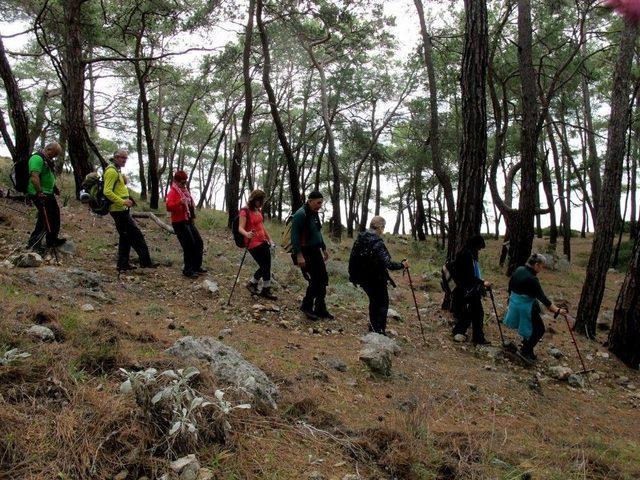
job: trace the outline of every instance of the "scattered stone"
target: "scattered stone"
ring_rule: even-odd
[[[3,268],[7,268],[10,269],[14,267],[14,265],[11,261],[7,260],[3,260],[0,264]]]
[[[221,330],[220,330],[218,334],[218,339],[221,340],[225,338],[226,336],[230,336],[232,333],[232,329],[228,328],[226,328]]]
[[[323,382],[329,382],[329,376],[324,372],[320,370],[315,370],[311,372],[311,377],[315,380]]]
[[[347,366],[345,362],[338,358],[328,358],[325,363],[328,368],[331,368],[341,372],[346,372],[347,370]]]
[[[390,308],[388,310],[387,317],[388,319],[392,319],[402,322],[403,320],[402,316],[394,309]]]
[[[464,342],[468,339],[467,338],[464,334],[455,334],[453,338],[454,342],[458,342],[459,343]]]
[[[214,478],[214,473],[211,469],[207,468],[201,468],[199,472],[198,473],[197,480],[213,480]]]
[[[571,368],[564,366],[559,365],[557,366],[552,366],[547,369],[547,372],[552,378],[563,381],[568,379],[569,376],[573,374],[573,372]]]
[[[400,353],[401,349],[397,342],[393,339],[381,334],[371,332],[364,336],[360,339],[364,344],[364,348],[372,347],[375,349],[381,349],[391,354],[396,355]]]
[[[555,347],[550,347],[549,350],[549,354],[553,357],[557,359],[560,359],[563,355],[561,351]]]
[[[219,292],[219,287],[217,283],[208,279],[206,279],[202,282],[201,287],[207,290],[212,294],[215,295]]]
[[[569,385],[575,388],[584,388],[585,384],[585,380],[583,376],[578,374],[572,374],[568,376],[567,381]]]
[[[191,465],[197,465],[198,469],[201,467],[194,453],[189,455],[185,456],[171,462],[170,465],[171,470],[177,474],[181,474],[185,469]]]
[[[88,303],[81,305],[81,310],[85,312],[91,312],[95,311],[95,309],[93,305]]]
[[[43,259],[38,253],[32,252],[28,252],[19,255],[13,258],[12,262],[14,266],[23,268],[27,268],[38,267],[43,263]]]
[[[113,477],[113,480],[126,480],[129,474],[128,470],[125,469],[121,471],[118,474]]]
[[[628,377],[624,376],[620,376],[617,380],[616,382],[618,385],[625,386],[630,383],[630,379]]]
[[[41,325],[33,325],[25,331],[28,335],[37,338],[44,342],[55,341],[55,336],[53,331],[49,328],[45,326]]]
[[[398,337],[398,332],[394,329],[387,329],[386,331],[388,335],[394,337]]]
[[[349,378],[345,380],[345,384],[348,386],[355,387],[357,386],[357,380],[354,378]]]
[[[613,310],[603,310],[597,319],[596,326],[598,330],[602,331],[606,331],[610,330],[612,324],[613,318]]]
[[[307,479],[312,480],[326,480],[327,477],[320,472],[315,470],[310,472],[307,475]]]
[[[185,359],[194,357],[208,362],[213,373],[219,381],[236,386],[252,396],[262,405],[273,409],[277,408],[276,400],[279,394],[277,386],[272,382],[262,370],[244,359],[238,351],[210,337],[197,337],[187,336],[179,339],[166,352],[170,354]]]
[[[598,351],[595,355],[604,359],[608,359],[610,358],[610,354],[607,352],[602,352]]]
[[[626,384],[626,388],[630,390],[636,390],[636,388],[635,384],[631,383],[627,383],[629,384]]]
[[[57,253],[61,253],[62,254],[71,256],[75,255],[75,254],[77,250],[75,245],[72,241],[67,239],[67,241],[63,244],[57,247],[56,248]]]
[[[360,351],[359,360],[363,362],[374,374],[378,374],[387,377],[391,375],[391,369],[392,363],[389,355],[389,351],[383,348],[373,346],[369,346]]]
[[[488,345],[480,345],[476,347],[476,351],[480,352],[482,354],[491,359],[496,359],[502,357],[502,350],[500,347]]]

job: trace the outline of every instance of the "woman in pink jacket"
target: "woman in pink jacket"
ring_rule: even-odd
[[[195,214],[195,205],[187,185],[188,175],[183,171],[176,171],[175,176],[166,199],[166,208],[171,214],[172,225],[183,250],[184,264],[183,271],[183,275],[190,278],[196,277],[199,274],[208,272],[202,268],[203,252],[203,242],[194,222]]]

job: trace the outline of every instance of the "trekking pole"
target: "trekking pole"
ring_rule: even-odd
[[[585,378],[590,389],[593,389],[588,376],[588,371],[576,341],[575,336],[573,332],[573,329],[570,324],[568,319],[568,315],[563,315],[569,332],[571,336],[572,341],[575,347],[576,351],[581,363],[583,371],[579,373],[584,374]],[[559,310],[554,314],[554,318],[557,318],[559,314]]]
[[[46,208],[45,200],[43,198],[42,205],[42,210],[45,222],[45,225],[47,233],[51,234],[51,228],[47,213]],[[59,261],[57,254],[56,246],[50,247],[53,251],[56,263],[58,265]],[[54,200],[55,202],[55,197]]]
[[[492,288],[488,288],[489,293],[493,308],[495,314],[496,320],[498,327],[502,344],[503,348],[506,344],[498,314],[494,297],[492,290]]]
[[[412,278],[410,273],[409,268],[405,268],[403,272],[407,273],[410,287],[412,294],[415,307],[419,323],[422,338],[425,345],[427,342],[425,336],[423,327],[415,293],[413,285]]]
[[[230,305],[231,299],[235,289],[241,270],[242,267],[245,260],[246,255],[248,251],[248,248],[245,248],[237,274],[228,300],[227,305],[228,306]]]

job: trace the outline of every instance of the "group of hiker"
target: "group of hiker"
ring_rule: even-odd
[[[300,309],[310,319],[334,319],[327,307],[326,296],[329,279],[326,266],[329,256],[322,234],[322,223],[318,214],[324,202],[322,192],[314,191],[308,195],[306,203],[292,215],[290,231],[290,249],[292,261],[301,271],[308,284]],[[388,284],[395,286],[388,270],[408,270],[408,260],[393,261],[383,239],[385,219],[374,215],[367,230],[360,233],[354,242],[349,261],[349,280],[361,287],[369,299],[369,331],[385,335],[389,303]],[[474,234],[449,266],[455,286],[451,292],[451,310],[455,319],[452,335],[455,342],[466,342],[469,326],[472,332],[471,340],[474,345],[488,345],[483,329],[484,317],[482,299],[493,285],[483,279],[479,261],[479,252],[486,247],[482,236]],[[568,315],[566,309],[556,306],[545,296],[537,276],[545,267],[545,256],[532,254],[526,265],[517,268],[509,280],[509,305],[503,324],[518,331],[523,339],[520,355],[530,362],[536,359],[534,348],[545,333],[539,302],[554,314]],[[135,203],[128,190],[126,177],[121,173],[128,157],[128,150],[118,149],[104,170],[101,188],[119,236],[117,270],[123,272],[136,268],[129,261],[131,247],[137,252],[140,268],[154,268],[159,265],[152,261],[146,241],[130,212]],[[53,161],[63,151],[58,143],[52,143],[31,156],[28,162],[29,178],[27,192],[37,210],[36,224],[28,242],[28,248],[42,251],[46,248],[57,248],[66,242],[60,236],[60,212],[55,196],[60,193],[56,186]],[[272,300],[278,300],[272,290],[272,256],[275,245],[265,227],[262,211],[267,195],[262,190],[254,190],[250,195],[246,206],[239,210],[237,231],[243,238],[243,245],[259,266],[246,286],[251,293]],[[170,212],[172,226],[183,251],[183,276],[193,278],[208,271],[203,268],[203,241],[194,222],[196,217],[195,204],[189,190],[187,172],[175,171],[166,201],[166,208]]]

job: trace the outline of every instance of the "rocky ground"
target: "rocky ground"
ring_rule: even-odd
[[[305,283],[284,252],[277,252],[274,268],[280,300],[268,303],[250,295],[243,285],[255,265],[248,259],[230,306],[226,305],[242,252],[234,246],[221,213],[203,212],[197,221],[205,242],[208,275],[192,281],[180,276],[181,254],[176,239],[148,220],[139,220],[160,268],[118,276],[115,269],[116,233],[110,218],[95,218],[73,201],[63,208],[63,233],[75,246],[56,258],[15,260],[32,227],[33,213],[26,205],[0,200],[0,478],[105,478],[334,479],[343,480],[383,478],[459,479],[633,479],[640,478],[640,400],[638,372],[627,369],[603,347],[607,324],[623,274],[610,272],[598,341],[578,340],[590,372],[590,388],[584,376],[574,374],[580,367],[564,322],[546,317],[548,332],[538,349],[539,362],[530,369],[511,361],[498,349],[498,331],[489,301],[485,301],[487,335],[495,346],[479,347],[451,342],[449,316],[438,307],[441,299],[436,278],[442,256],[430,241],[420,245],[399,237],[386,240],[394,257],[411,259],[426,342],[422,338],[406,277],[395,275],[399,287],[392,292],[391,340],[363,336],[366,332],[366,298],[346,280],[349,241],[331,245],[329,303],[336,320],[312,322],[302,317],[297,309]],[[541,275],[547,295],[575,307],[585,273],[579,262],[588,254],[589,240],[574,240],[575,264]],[[498,312],[504,312],[506,279],[494,265],[499,243],[491,241],[482,259],[485,275],[496,284]],[[279,238],[280,226],[269,225],[273,236]]]

